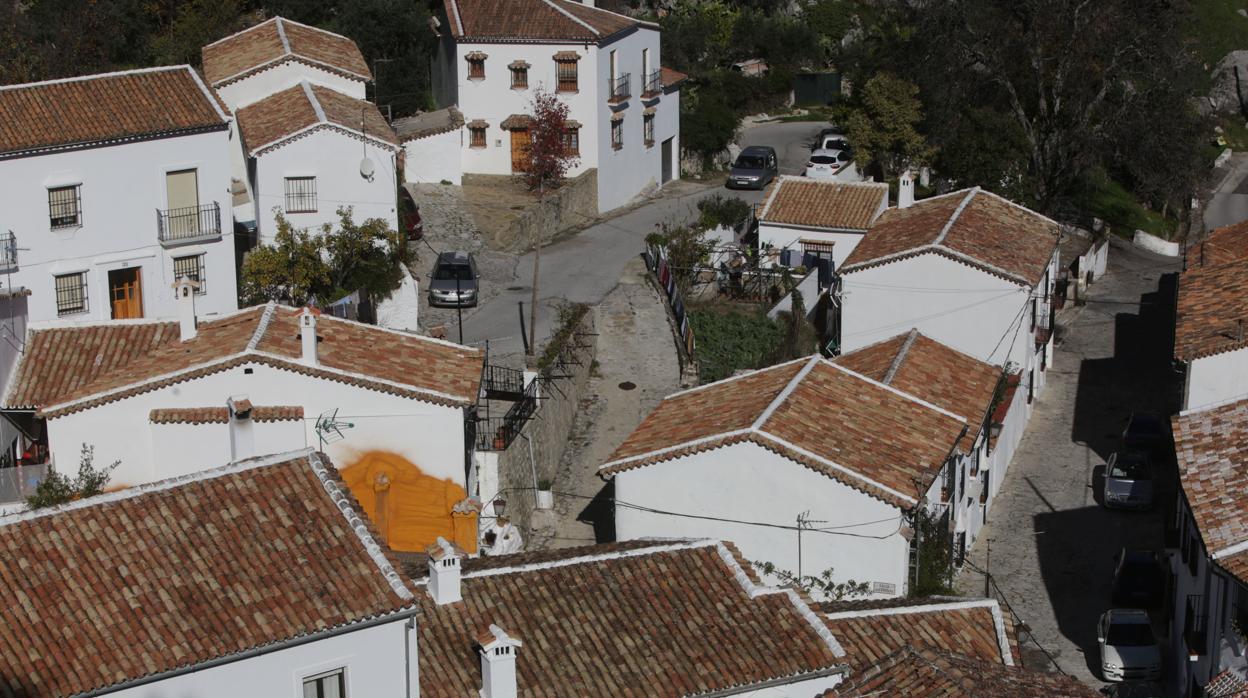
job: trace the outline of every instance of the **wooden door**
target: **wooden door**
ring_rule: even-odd
[[[136,268],[113,270],[109,272],[109,288],[113,319],[134,319],[143,317],[141,282],[141,268]]]
[[[174,238],[198,235],[199,229],[197,169],[188,169],[179,171],[167,172],[166,181],[169,231]]]
[[[528,129],[511,129],[511,145],[512,171],[515,173],[521,173],[527,171],[528,167],[530,136]]]

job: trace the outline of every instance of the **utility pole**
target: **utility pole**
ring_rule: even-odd
[[[541,240],[540,232],[535,229],[533,234],[535,238],[534,245],[534,260],[530,310],[529,335],[527,349],[530,357],[535,351],[535,336],[537,317]],[[539,187],[539,206],[544,203],[544,182],[540,182]]]

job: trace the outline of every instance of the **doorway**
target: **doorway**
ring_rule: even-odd
[[[673,176],[673,138],[669,138],[662,141],[661,148],[661,183],[664,184],[672,180]]]
[[[166,183],[169,233],[175,238],[196,236],[199,232],[199,209],[197,174],[197,169],[166,172]]]
[[[143,317],[141,282],[141,267],[111,270],[108,274],[110,300],[112,311],[112,319],[135,319]]]
[[[530,140],[529,130],[526,128],[518,128],[510,130],[512,169],[512,173],[522,173],[527,171]]]

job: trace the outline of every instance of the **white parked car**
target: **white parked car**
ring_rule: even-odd
[[[837,150],[822,149],[813,151],[809,158],[805,172],[805,176],[814,179],[833,179],[852,162],[852,154],[845,150]]]
[[[1134,681],[1153,681],[1161,679],[1161,655],[1146,611],[1135,609],[1111,609],[1102,615],[1098,625],[1097,636],[1100,649],[1103,679],[1111,682]]]

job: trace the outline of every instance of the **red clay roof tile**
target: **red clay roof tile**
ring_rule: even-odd
[[[1017,664],[1020,660],[1005,633],[1006,623],[996,602],[989,599],[922,599],[880,604],[823,604],[826,622],[846,652],[846,658],[853,670],[862,671],[896,651],[908,647],[956,651],[974,658],[999,664]]]
[[[452,36],[463,42],[535,42],[595,43],[618,33],[640,26],[657,27],[651,24],[569,0],[444,0],[444,7]]]
[[[228,407],[186,407],[184,408],[159,408],[149,411],[149,421],[156,424],[185,424],[228,423],[230,414]],[[256,406],[252,408],[251,418],[256,422],[301,421],[304,417],[304,409],[300,406]]]
[[[1240,401],[1203,411],[1184,413],[1173,417],[1172,423],[1180,483],[1206,547],[1212,556],[1234,545],[1248,542],[1248,489],[1243,485],[1248,479],[1248,400]],[[1240,563],[1248,560],[1241,559],[1227,563],[1228,570],[1241,575]],[[1241,580],[1248,582],[1248,577],[1240,576]]]
[[[961,652],[904,647],[852,677],[845,682],[823,694],[824,698],[874,698],[880,696],[923,696],[927,698],[960,698],[971,695],[987,698],[1095,698],[1099,693],[1070,676],[1002,665],[964,656]]]
[[[865,231],[886,207],[888,198],[888,185],[883,183],[851,183],[815,180],[783,175],[772,185],[759,218],[761,222],[820,228],[859,230]]]
[[[368,66],[355,42],[347,37],[280,17],[274,17],[238,33],[209,44],[201,49],[202,63],[205,75],[215,88],[286,61],[299,61],[311,64],[351,78],[367,81],[372,79]]]
[[[1248,327],[1244,327],[1248,319],[1248,264],[1233,262],[1214,266],[1193,266],[1179,276],[1176,322],[1175,358],[1185,362],[1243,348],[1248,345]]]
[[[398,138],[375,105],[363,100],[358,100],[325,87],[303,83],[271,95],[262,100],[239,109],[237,115],[246,149],[253,155],[266,150],[311,127],[318,126],[335,126],[356,133],[366,133],[370,138],[393,145],[398,145]]]

